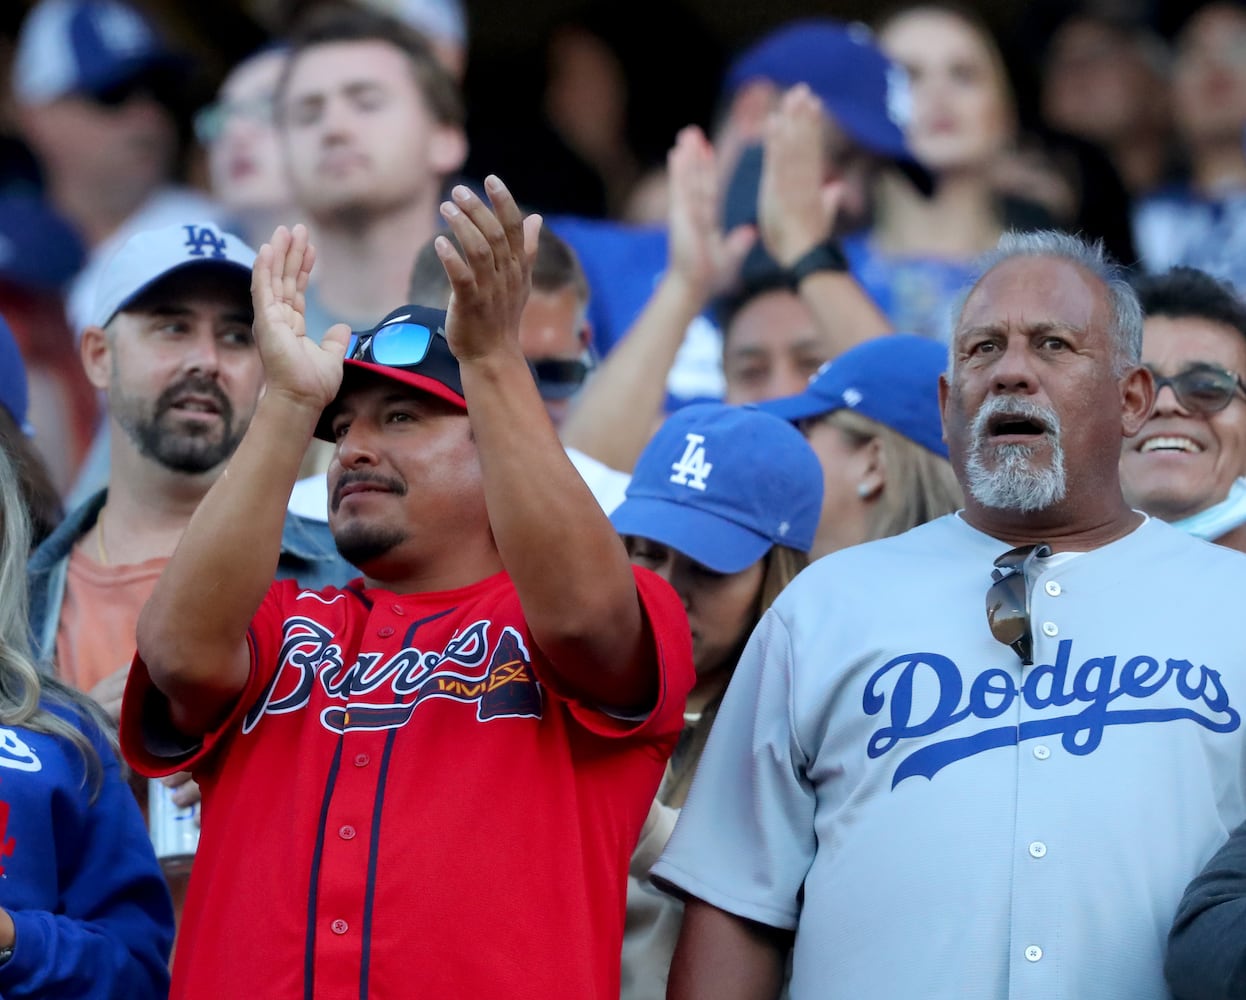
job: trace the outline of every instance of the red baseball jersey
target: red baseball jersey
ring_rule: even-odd
[[[454,591],[400,596],[356,583],[344,590],[301,591],[293,581],[276,582],[263,602],[249,632],[252,673],[234,711],[192,752],[173,759],[151,752],[168,714],[140,659],[131,670],[122,718],[122,744],[136,771],[155,776],[190,767],[203,790],[203,825],[173,971],[173,998],[339,998],[617,998],[627,863],[679,730],[693,675],[688,625],[679,601],[664,581],[640,569],[635,574],[660,679],[657,706],[642,719],[624,720],[560,695],[525,624],[513,582],[503,573]]]

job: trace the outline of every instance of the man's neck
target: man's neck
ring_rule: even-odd
[[[1102,505],[1097,509],[1074,510],[1068,502],[1056,505],[1049,510],[1021,514],[1015,511],[984,507],[968,496],[962,516],[966,522],[979,531],[1014,546],[1041,543],[1047,543],[1054,552],[1082,552],[1094,550],[1126,536],[1142,524],[1145,516],[1129,508],[1121,498],[1119,504]]]
[[[172,555],[191,517],[221,469],[198,475],[175,472],[135,453],[124,444],[116,448],[118,429],[113,426],[114,452],[110,467],[107,499],[96,526],[82,541],[89,554],[95,559],[108,565],[130,565]]]
[[[352,324],[370,324],[407,301],[410,281],[418,253],[439,228],[434,204],[418,200],[405,207],[368,219],[364,224],[353,224],[347,220],[329,217],[316,220],[317,294],[327,312]]]

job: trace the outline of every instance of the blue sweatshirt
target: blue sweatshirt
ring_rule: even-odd
[[[104,776],[97,797],[91,802],[93,786],[80,750],[65,740],[22,728],[0,727],[0,905],[11,914],[17,934],[12,957],[0,967],[0,995],[7,1000],[30,997],[135,1000],[168,996],[168,959],[175,929],[171,900],[135,798],[122,777],[117,758],[94,723],[59,705],[51,709],[85,733],[99,754]]]

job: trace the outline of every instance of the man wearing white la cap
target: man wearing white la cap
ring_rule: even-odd
[[[237,238],[205,223],[173,226],[134,235],[105,263],[90,324],[83,332],[80,352],[88,377],[108,398],[111,449],[107,486],[71,512],[30,558],[31,628],[37,655],[44,664],[55,662],[58,677],[95,697],[115,719],[135,644],[136,618],[199,502],[223,470],[253,416],[264,374],[253,338],[249,283],[254,252]],[[338,556],[325,526],[293,515],[286,521],[278,576],[298,578],[315,587],[349,578],[352,571]],[[190,785],[175,793],[178,805],[198,794]]]

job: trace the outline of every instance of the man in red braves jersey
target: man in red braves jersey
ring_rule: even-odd
[[[630,568],[625,550],[558,442],[517,341],[540,219],[524,219],[500,180],[485,182],[492,208],[462,186],[441,209],[465,251],[438,242],[454,290],[448,314],[406,306],[361,338],[334,326],[318,345],[303,329],[303,296],[314,255],[304,230],[278,230],[254,266],[255,333],[266,368],[267,390],[229,468],[202,502],[142,615],[121,725],[127,757],[144,774],[191,768],[203,790],[203,831],[174,970],[174,997],[617,998],[626,865],[677,733],[692,673],[686,621],[675,593],[656,577]],[[309,592],[271,582],[287,498],[313,430],[336,442],[329,475],[330,523],[340,549],[364,574],[348,588]]]

